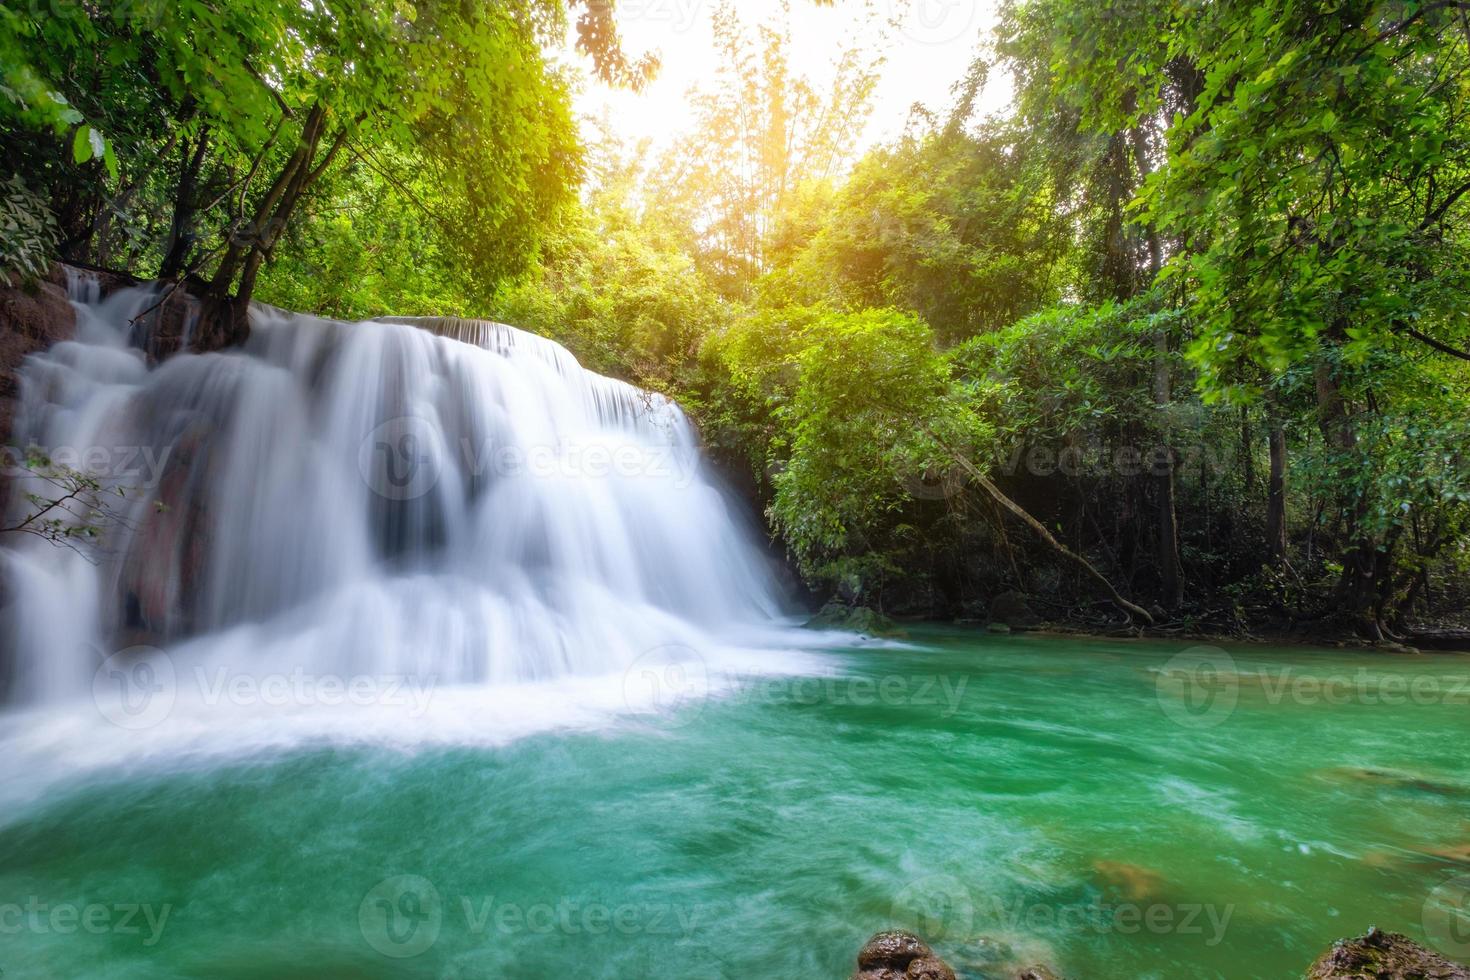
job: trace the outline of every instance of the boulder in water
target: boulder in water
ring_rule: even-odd
[[[905,972],[905,980],[956,980],[956,975],[952,968],[943,960],[934,956],[924,956],[910,962]]]
[[[1339,941],[1312,964],[1306,975],[1306,980],[1470,980],[1470,970],[1437,954],[1400,934],[1382,932],[1373,926],[1365,936]]]
[[[878,933],[871,937],[859,952],[857,960],[858,970],[851,980],[938,980],[953,980],[954,974],[944,961],[935,956],[932,949],[922,939],[910,932],[899,930],[891,930]],[[912,972],[916,967],[920,972]]]

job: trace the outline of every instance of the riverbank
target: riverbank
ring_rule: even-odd
[[[1093,622],[1080,623],[1044,619],[1036,615],[1022,597],[1013,593],[1002,595],[997,618],[959,618],[939,621],[958,627],[997,634],[1024,633],[1086,639],[1142,639],[1207,644],[1291,645],[1333,649],[1363,649],[1395,654],[1444,653],[1470,653],[1470,627],[1454,624],[1410,631],[1399,641],[1372,642],[1341,622],[1270,624],[1249,630],[1215,631],[1187,623],[1142,626],[1129,622],[1110,627]],[[862,634],[893,637],[902,635],[908,625],[934,623],[932,619],[890,617],[868,607],[845,605],[833,602],[824,606],[807,623],[816,628],[842,629]]]

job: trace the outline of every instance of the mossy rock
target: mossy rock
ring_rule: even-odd
[[[811,628],[837,630],[877,636],[888,636],[897,635],[899,631],[893,620],[866,606],[850,606],[834,600],[828,602],[806,625]]]
[[[1371,927],[1369,932],[1361,937],[1339,941],[1313,964],[1306,974],[1306,980],[1470,980],[1470,969],[1447,959],[1400,934],[1383,932]]]

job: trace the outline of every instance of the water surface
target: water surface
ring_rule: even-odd
[[[0,843],[0,962],[6,976],[216,977],[844,977],[868,934],[894,924],[920,928],[967,977],[1043,960],[1072,977],[1295,977],[1332,939],[1377,926],[1451,944],[1443,884],[1470,870],[1470,765],[1466,761],[1470,659],[1251,646],[1172,661],[1187,645],[988,635],[940,629],[919,631],[908,648],[868,647],[808,654],[821,669],[745,682],[709,698],[687,672],[662,713],[618,714],[496,743],[442,734],[435,711],[379,738],[229,740],[204,755],[151,749],[129,762],[130,732],[111,727],[114,755],[83,769],[68,761],[101,731],[53,714],[6,722]],[[41,717],[52,718],[48,762],[33,750]],[[48,915],[69,906],[97,928]]]

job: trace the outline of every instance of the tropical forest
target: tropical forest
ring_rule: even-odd
[[[1164,978],[1470,978],[1470,62],[1470,1],[1437,0],[0,0],[0,977],[841,978],[885,980]]]

